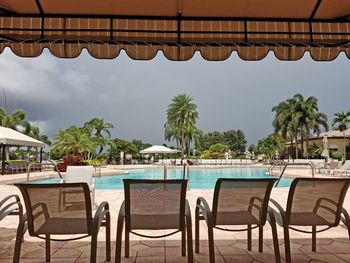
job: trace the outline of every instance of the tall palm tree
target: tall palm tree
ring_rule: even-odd
[[[176,142],[177,147],[178,149],[180,144],[179,141],[179,131],[178,127],[171,125],[173,124],[168,123],[164,125],[165,130],[164,133],[165,140],[170,141],[175,140]]]
[[[298,159],[298,136],[301,113],[298,109],[299,105],[298,104],[298,100],[294,97],[280,103],[272,108],[272,111],[275,112],[275,117],[272,124],[274,128],[276,133],[280,132],[282,136],[286,141],[289,136],[291,143],[291,148],[293,148],[293,141],[294,139],[296,144],[295,149],[295,155]]]
[[[350,110],[346,112],[341,111],[343,112],[336,113],[334,114],[335,118],[334,116],[332,127],[337,126],[336,128],[341,132],[343,132],[344,146],[344,150],[343,161],[345,160],[346,156],[346,136],[345,132],[348,128],[350,123]]]
[[[187,95],[183,93],[176,96],[172,98],[172,103],[168,106],[167,113],[167,122],[166,127],[170,127],[168,129],[175,131],[173,134],[180,143],[181,149],[181,158],[184,159],[185,149],[185,131],[192,127],[195,127],[198,117],[197,104],[193,103],[193,99]]]
[[[91,133],[93,132],[96,137],[96,141],[100,148],[98,152],[98,154],[101,154],[103,150],[104,146],[108,144],[109,140],[106,140],[102,134],[102,132],[105,132],[108,136],[109,139],[110,137],[110,133],[109,129],[110,129],[114,128],[113,124],[106,122],[104,122],[103,118],[99,119],[100,118],[94,118],[84,124],[85,129],[86,127]]]
[[[196,127],[192,126],[188,126],[185,131],[184,137],[185,139],[185,146],[187,155],[191,154],[190,153],[190,146],[192,142],[193,141],[197,142],[199,138],[200,135],[198,129]]]
[[[16,130],[18,130],[18,127],[21,126],[25,127],[26,124],[25,119],[25,113],[23,110],[19,109],[17,109],[9,113],[3,108],[0,108],[0,122],[1,126],[9,128]]]
[[[41,141],[46,144],[50,145],[51,142],[49,141],[48,136],[41,134],[40,131],[39,127],[33,126],[31,126],[30,132],[26,134],[29,136],[40,141]]]
[[[306,144],[306,157],[308,158],[309,143],[310,131],[319,134],[321,130],[320,127],[323,126],[328,131],[328,122],[327,124],[328,119],[325,113],[318,112],[318,99],[313,96],[311,96],[306,99],[300,94],[297,94],[293,96],[298,102],[298,107],[299,107],[298,111],[301,112],[300,125],[301,129],[302,145],[302,153],[304,153],[303,148],[303,140],[305,136]]]

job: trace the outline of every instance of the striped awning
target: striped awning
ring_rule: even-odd
[[[46,47],[54,55],[61,58],[73,58],[78,56],[85,47],[94,58],[111,59],[117,57],[123,49],[131,59],[148,60],[154,58],[161,51],[168,60],[182,61],[191,59],[198,50],[205,60],[225,60],[235,51],[243,60],[262,60],[271,50],[279,60],[298,60],[308,51],[314,60],[325,61],[333,60],[343,51],[350,59],[350,0],[179,0],[61,0],[57,1],[47,0],[0,0],[0,53],[8,46],[17,56],[28,57],[38,57]]]

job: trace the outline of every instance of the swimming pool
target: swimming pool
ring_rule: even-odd
[[[199,169],[195,168],[190,170],[189,177],[189,189],[213,189],[218,178],[272,178],[267,173],[267,169],[253,168],[221,168]],[[123,189],[123,179],[163,179],[163,169],[146,169],[144,170],[132,170],[128,173],[124,175],[113,175],[109,176],[95,177],[95,185],[96,189]],[[168,179],[182,179],[183,169],[175,168],[173,169],[168,169]],[[59,178],[52,178],[48,179],[31,181],[31,183],[52,183],[59,182]],[[292,179],[290,178],[282,178],[277,187],[285,187],[290,186]]]

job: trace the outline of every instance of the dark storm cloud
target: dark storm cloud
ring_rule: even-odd
[[[166,109],[172,97],[182,92],[189,94],[198,106],[200,115],[198,127],[206,132],[215,130],[242,129],[246,135],[249,143],[253,143],[272,132],[271,122],[274,116],[270,109],[279,102],[300,92],[305,96],[316,96],[319,100],[319,110],[327,113],[331,123],[334,113],[343,110],[348,110],[350,106],[349,100],[350,94],[350,61],[343,56],[332,62],[315,62],[306,55],[302,60],[295,62],[279,62],[271,53],[265,60],[258,62],[246,62],[233,55],[229,60],[222,62],[207,62],[198,55],[189,62],[168,62],[160,53],[153,61],[133,61],[123,54],[116,60],[95,60],[86,53],[75,59],[59,59],[46,52],[38,58],[32,59],[18,58],[7,50],[0,57],[0,85],[1,93],[0,106],[5,106],[1,89],[5,89],[9,109],[22,108],[27,112],[28,119],[38,125],[42,131],[51,137],[61,128],[66,128],[72,125],[80,125],[94,117],[103,118],[116,126],[111,136],[128,139],[138,138],[156,144],[164,143],[163,128],[166,118]]]

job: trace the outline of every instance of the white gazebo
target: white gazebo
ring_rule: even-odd
[[[5,167],[5,148],[8,146],[21,146],[34,147],[41,148],[40,153],[40,163],[42,160],[42,148],[44,148],[46,144],[22,133],[9,128],[4,127],[0,127],[0,143],[2,150],[2,174],[4,173]]]
[[[140,151],[141,154],[172,154],[177,152],[177,150],[174,150],[164,146],[160,145],[154,145],[150,147]]]

